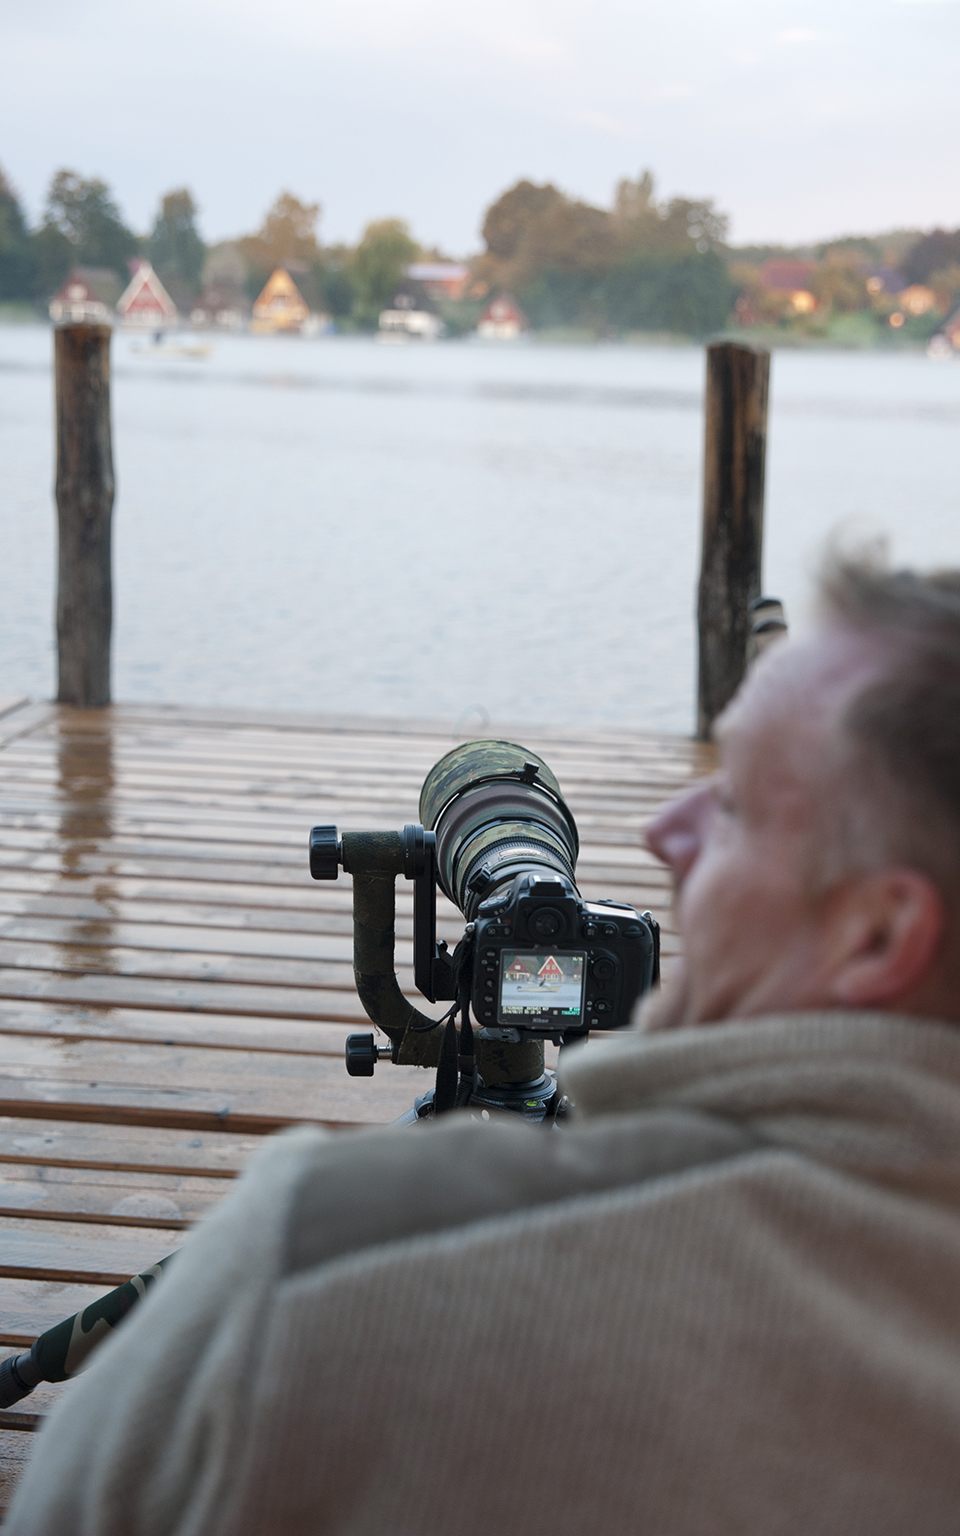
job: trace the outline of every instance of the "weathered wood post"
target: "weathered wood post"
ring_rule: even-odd
[[[67,325],[55,331],[55,375],[57,448],[56,493],[59,535],[57,618],[58,658],[58,702],[88,707],[110,703],[110,655],[112,620],[112,574],[111,537],[114,490],[110,411],[110,326],[94,324]]]
[[[697,737],[707,740],[713,721],[732,696],[744,675],[751,620],[747,605],[760,595],[766,434],[770,352],[735,342],[718,342],[707,347],[706,413],[702,554],[698,600],[699,666]]]

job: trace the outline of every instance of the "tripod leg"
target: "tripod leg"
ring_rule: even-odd
[[[8,1408],[28,1395],[41,1382],[61,1382],[75,1375],[102,1339],[109,1334],[143,1296],[175,1255],[168,1255],[149,1268],[42,1334],[28,1351],[0,1362],[0,1408]]]

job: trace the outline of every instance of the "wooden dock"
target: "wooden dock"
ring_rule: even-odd
[[[307,1120],[338,1130],[392,1119],[432,1082],[424,1072],[382,1064],[373,1079],[350,1080],[343,1067],[344,1035],[367,1024],[352,987],[350,878],[319,886],[309,878],[305,848],[311,824],[331,821],[346,829],[398,828],[416,819],[419,788],[427,768],[461,739],[430,723],[121,705],[87,710],[6,700],[0,711],[0,1354],[27,1347],[37,1334],[182,1243],[191,1224],[220,1199],[266,1133]],[[582,834],[578,878],[585,896],[619,898],[653,910],[665,927],[664,952],[672,953],[666,874],[642,847],[642,827],[658,803],[710,768],[710,749],[678,737],[504,727],[496,731],[540,752],[557,774]],[[39,1388],[17,1411],[0,1412],[0,1508],[5,1505],[43,1412],[69,1385]],[[410,887],[398,883],[398,969],[404,989],[412,992]],[[441,902],[438,931],[452,944],[463,930],[460,915]]]

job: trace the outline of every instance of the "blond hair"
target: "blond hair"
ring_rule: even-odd
[[[827,561],[819,584],[823,616],[879,639],[884,657],[878,673],[849,700],[840,722],[846,794],[832,835],[840,837],[830,856],[832,863],[845,858],[847,868],[883,860],[908,863],[929,873],[953,906],[960,891],[960,571],[948,570],[925,575],[909,570],[890,571],[877,555],[854,558],[833,555]]]

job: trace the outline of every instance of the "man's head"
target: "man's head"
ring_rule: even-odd
[[[836,561],[823,579],[820,621],[808,638],[778,642],[760,661],[716,726],[721,765],[715,777],[663,808],[648,830],[648,844],[675,874],[677,916],[685,955],[682,972],[650,1009],[649,1028],[822,1007],[876,1008],[960,1020],[960,574],[924,577]]]

